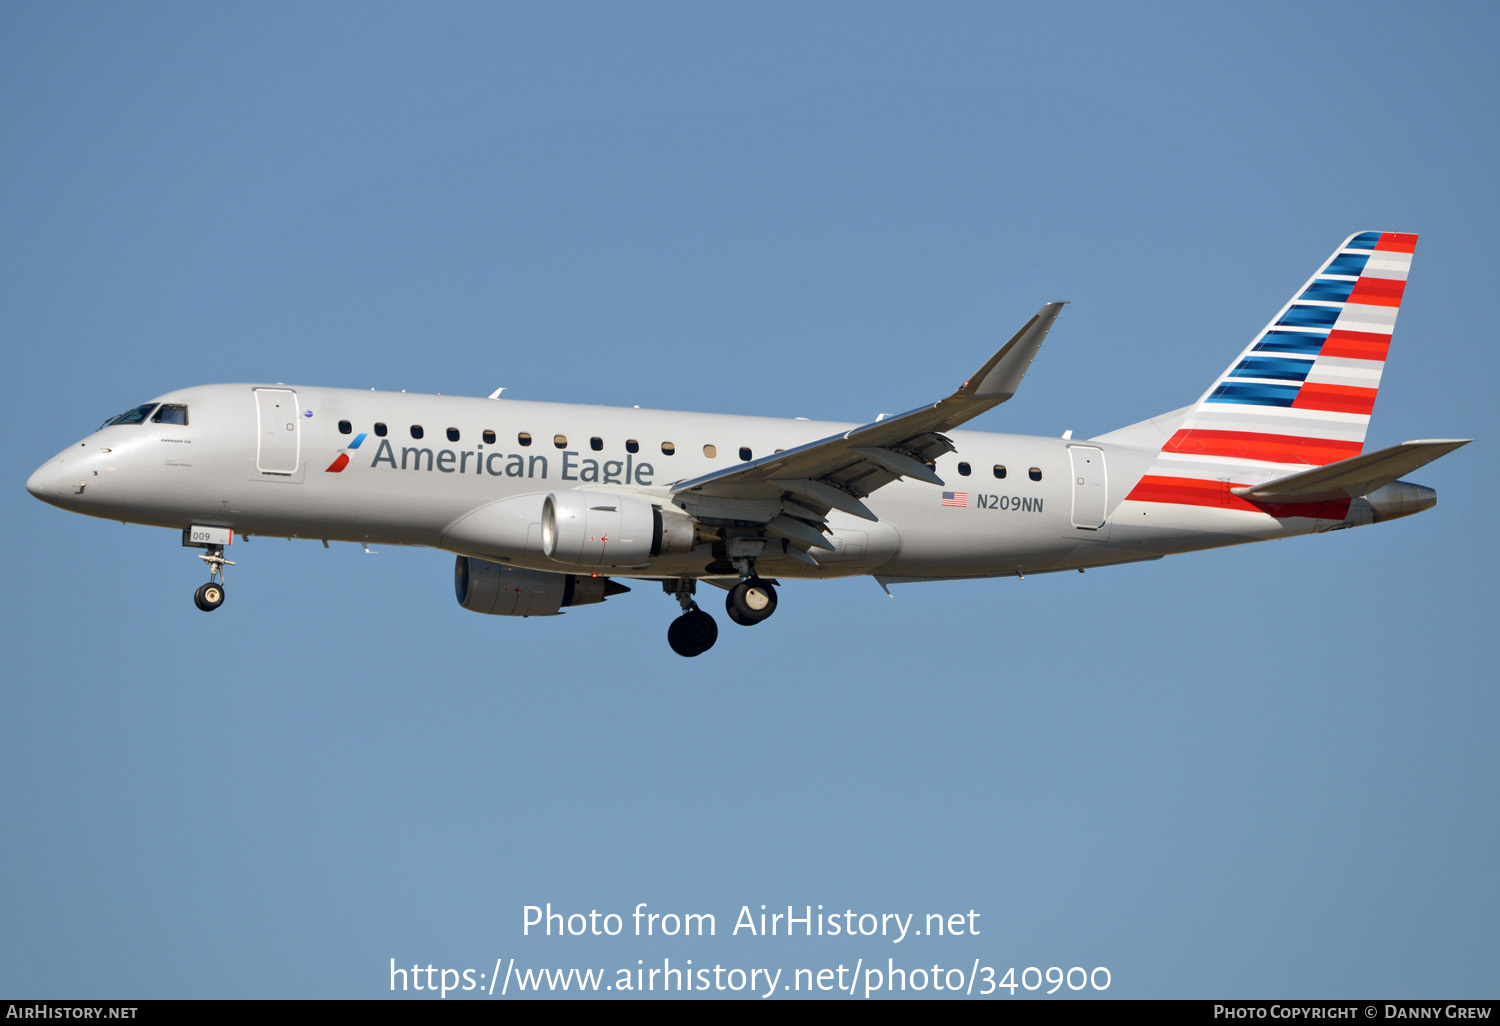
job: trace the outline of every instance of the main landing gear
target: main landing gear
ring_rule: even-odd
[[[208,545],[206,553],[198,556],[208,564],[210,572],[210,581],[196,589],[194,596],[194,602],[199,609],[206,612],[214,611],[222,605],[225,597],[224,580],[224,565],[234,565],[234,562],[226,559],[223,554],[223,545]]]
[[[700,609],[692,598],[697,582],[688,578],[663,581],[664,590],[676,597],[683,611],[669,626],[668,641],[674,652],[685,657],[697,656],[711,648],[717,640],[718,628],[711,616]],[[777,597],[774,585],[754,573],[753,560],[736,560],[736,566],[742,574],[742,580],[730,589],[726,599],[726,611],[732,622],[742,626],[752,626],[769,618],[777,608]]]
[[[669,626],[668,641],[674,652],[685,657],[693,657],[703,653],[713,646],[717,639],[718,629],[712,617],[698,608],[692,597],[695,590],[695,580],[685,578],[662,582],[664,589],[676,597],[683,611]]]
[[[726,613],[733,622],[742,626],[752,626],[770,617],[776,611],[777,597],[774,587],[758,577],[752,576],[731,587],[726,599]]]

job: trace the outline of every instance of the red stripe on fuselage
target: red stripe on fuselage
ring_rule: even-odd
[[[341,453],[329,467],[324,471],[330,473],[337,473],[342,471],[350,462],[350,456],[346,453]]]
[[[1350,503],[1348,499],[1303,503],[1268,503],[1252,501],[1233,494],[1230,489],[1241,485],[1226,482],[1147,475],[1142,478],[1127,496],[1128,500],[1220,508],[1262,513],[1278,519],[1301,517],[1318,519],[1341,520],[1346,517]]]
[[[1372,410],[1378,389],[1313,383],[1304,383],[1292,405],[1293,409],[1307,409],[1368,415]]]
[[[1168,451],[1280,463],[1322,465],[1359,455],[1362,450],[1362,443],[1330,439],[1251,432],[1192,429],[1179,431],[1164,445],[1164,451]]]

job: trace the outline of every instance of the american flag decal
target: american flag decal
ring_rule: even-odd
[[[968,493],[964,492],[959,492],[943,491],[942,496],[941,505],[951,507],[967,507],[967,501]]]

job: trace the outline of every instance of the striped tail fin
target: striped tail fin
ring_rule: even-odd
[[[1360,456],[1417,239],[1415,234],[1362,232],[1345,241],[1178,422],[1149,472],[1132,493],[1130,499],[1207,505],[1236,504],[1223,493],[1226,484],[1262,481]],[[1321,515],[1300,511],[1293,515]]]
[[[1221,375],[1163,447],[1163,457],[1176,454],[1256,469],[1317,466],[1360,455],[1418,236],[1411,234],[1364,232],[1348,238]]]

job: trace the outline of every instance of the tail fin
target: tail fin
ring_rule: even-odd
[[[1318,467],[1360,455],[1418,236],[1412,234],[1361,232],[1345,241],[1214,383],[1187,414],[1163,446],[1159,463],[1172,462],[1184,476],[1201,477],[1190,468],[1207,464],[1241,475],[1281,475],[1288,468]]]

